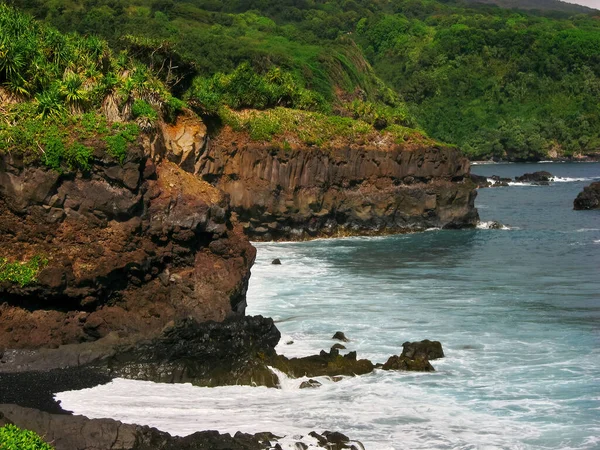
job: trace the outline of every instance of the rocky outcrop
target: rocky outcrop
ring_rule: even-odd
[[[552,180],[553,175],[546,171],[537,171],[532,173],[526,173],[521,176],[515,177],[515,181],[520,182],[542,183],[546,183]]]
[[[93,341],[117,332],[120,337],[138,334],[142,336],[158,335],[167,324],[190,316],[198,321],[211,320],[220,321],[233,314],[244,312],[249,269],[255,258],[255,251],[241,232],[231,224],[227,196],[209,184],[165,160],[149,158],[141,145],[130,147],[127,159],[123,165],[106,155],[102,142],[95,142],[94,165],[89,173],[59,172],[25,162],[17,155],[2,155],[0,161],[0,256],[10,261],[23,261],[39,255],[48,261],[34,283],[24,286],[9,282],[0,283],[0,349],[39,348]]]
[[[600,182],[594,182],[584,188],[583,191],[578,194],[577,198],[573,202],[575,210],[583,210],[600,209]]]
[[[200,431],[185,437],[177,437],[150,427],[126,424],[110,419],[89,419],[83,416],[57,415],[9,404],[0,404],[0,426],[10,423],[22,428],[34,431],[57,450],[219,450],[259,450],[272,448],[271,441],[276,442],[276,437],[270,433],[258,433],[253,435],[239,432],[233,436],[215,431]]]
[[[457,149],[446,147],[405,147],[393,144],[391,148],[382,148],[362,142],[328,149],[296,145],[292,147],[277,143],[251,142],[246,134],[225,127],[210,139],[205,127],[188,113],[182,116],[175,125],[162,125],[163,132],[150,145],[154,154],[167,154],[172,161],[229,194],[231,205],[247,235],[256,240],[285,239],[302,239],[321,236],[394,233],[419,230],[433,227],[454,228],[475,226],[478,216],[474,206],[475,190],[469,176],[469,162]]]
[[[388,360],[381,368],[384,370],[395,370],[431,372],[435,370],[429,361],[434,359],[443,358],[444,354],[441,343],[437,341],[424,340],[416,342],[406,342],[402,344],[403,350],[401,355],[393,355]]]
[[[281,438],[269,432],[263,432],[252,434],[238,432],[233,435],[216,431],[200,431],[184,437],[174,436],[150,427],[123,423],[112,419],[89,419],[83,416],[56,415],[11,404],[0,404],[0,427],[9,424],[34,431],[57,450],[230,450],[261,450],[282,448],[278,442]],[[309,448],[321,448],[331,450],[365,450],[364,445],[339,432],[326,431],[319,433],[312,431],[305,440],[312,444]],[[295,448],[307,450],[310,446],[300,441],[295,444]],[[302,439],[302,436],[295,436],[294,439]]]
[[[409,358],[425,358],[432,360],[445,357],[441,343],[438,341],[431,341],[426,339],[426,340],[414,342],[406,342],[402,344],[403,351],[401,356],[405,356]]]
[[[367,150],[358,146],[325,150],[316,148],[302,148],[289,150],[273,145],[240,141],[239,136],[224,132],[209,142],[198,161],[197,174],[231,195],[231,204],[246,232],[253,239],[302,239],[311,237],[356,234],[375,234],[401,232],[437,227],[452,228],[474,226],[478,218],[474,205],[475,192],[473,184],[465,178],[469,170],[468,161],[455,149],[442,147],[434,148]]]

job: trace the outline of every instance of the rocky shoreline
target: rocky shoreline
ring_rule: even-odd
[[[0,258],[12,263],[36,261],[35,274],[29,282],[0,281],[0,410],[4,419],[51,437],[56,449],[237,448],[244,449],[265,448],[265,436],[197,434],[189,438],[173,438],[156,430],[112,421],[96,421],[68,415],[53,398],[53,393],[103,384],[116,377],[172,383],[189,382],[200,386],[249,385],[277,387],[279,381],[271,366],[292,377],[353,376],[380,370],[433,370],[427,355],[393,355],[387,363],[378,365],[336,348],[303,358],[287,358],[274,352],[281,335],[270,318],[245,316],[247,286],[256,251],[248,239],[297,239],[344,234],[380,234],[436,227],[450,228],[473,227],[479,218],[474,207],[475,187],[469,177],[469,162],[454,148],[392,148],[382,151],[355,146],[337,149],[295,149],[291,153],[266,145],[259,145],[226,130],[210,139],[202,122],[188,111],[174,124],[161,123],[156,133],[145,135],[129,146],[124,162],[110,156],[103,141],[86,142],[94,151],[90,171],[57,171],[27,161],[17,154],[0,155]],[[332,446],[330,435],[313,438],[325,448],[352,448],[347,438]],[[92,436],[100,436],[113,443],[93,445]]]

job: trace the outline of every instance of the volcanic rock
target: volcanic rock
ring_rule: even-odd
[[[342,331],[338,331],[332,336],[332,340],[333,339],[339,340],[344,342],[348,342],[349,340]]]
[[[444,354],[441,343],[438,341],[422,340],[424,341],[412,342],[406,342],[402,344],[403,350],[401,356],[404,356],[408,358],[425,358],[432,360],[445,357]]]
[[[515,177],[515,181],[522,182],[537,182],[535,183],[544,182],[549,182],[553,176],[552,174],[546,171],[538,171],[531,173],[525,173],[523,176]]]
[[[577,198],[573,202],[575,210],[583,210],[600,209],[600,182],[594,182],[584,188],[583,191],[578,194]]]
[[[43,167],[25,163],[18,155],[1,155],[0,160],[0,256],[10,261],[24,261],[37,256],[48,260],[34,283],[24,286],[8,282],[0,283],[1,306],[0,349],[53,347],[97,340],[115,332],[121,335],[157,336],[169,321],[191,317],[198,321],[213,320],[220,321],[233,314],[243,314],[250,267],[255,259],[255,251],[239,229],[231,225],[227,195],[166,160],[155,163],[146,156],[141,145],[132,146],[123,165],[105,153],[99,141],[90,173],[62,173]]]

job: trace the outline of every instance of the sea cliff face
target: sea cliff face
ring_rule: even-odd
[[[255,240],[294,239],[362,234],[381,234],[423,230],[429,228],[459,228],[476,226],[478,215],[473,203],[477,192],[469,177],[469,162],[457,149],[443,146],[403,146],[395,144],[383,147],[365,143],[325,149],[298,145],[286,148],[279,143],[260,143],[250,141],[245,133],[235,132],[226,127],[210,140],[205,128],[195,125],[188,116],[174,126],[163,127],[162,141],[154,143],[155,152],[175,155],[175,162],[228,194],[237,221],[242,224],[247,235]]]
[[[158,157],[151,159],[140,144],[130,149],[127,159],[122,165],[107,155],[101,141],[96,147],[93,166],[89,173],[59,172],[38,165],[26,163],[17,156],[3,155],[0,161],[0,256],[12,262],[28,260],[36,256],[48,260],[33,283],[24,286],[7,281],[0,283],[0,349],[53,347],[96,340],[114,332],[120,335],[157,335],[168,324],[183,318],[220,321],[231,315],[244,312],[246,290],[255,251],[239,229],[231,224],[227,195],[173,164]]]

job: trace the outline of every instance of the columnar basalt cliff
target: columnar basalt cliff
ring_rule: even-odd
[[[220,321],[231,315],[244,312],[246,290],[255,251],[241,232],[231,224],[227,195],[168,161],[148,159],[141,145],[131,148],[126,162],[122,165],[107,155],[99,141],[91,171],[85,174],[70,172],[62,173],[43,167],[25,163],[17,156],[4,155],[0,159],[0,256],[10,261],[22,261],[37,256],[48,260],[34,283],[24,286],[7,281],[0,284],[0,349],[39,348],[97,340],[113,332],[123,335],[155,336],[170,322],[190,317],[199,321],[210,320]]]
[[[355,234],[380,234],[422,230],[433,227],[446,228],[472,227],[477,223],[478,215],[474,206],[475,188],[469,177],[469,162],[457,149],[443,146],[404,146],[392,143],[384,146],[366,143],[352,144],[325,149],[296,145],[291,147],[275,143],[251,142],[245,134],[226,127],[210,139],[205,129],[186,116],[176,126],[163,126],[163,142],[155,143],[155,148],[167,148],[177,163],[230,195],[230,204],[247,235],[256,240],[285,239],[303,239],[322,236],[339,236]]]

